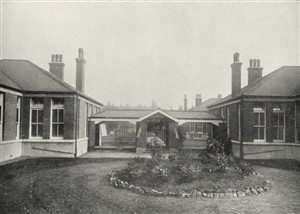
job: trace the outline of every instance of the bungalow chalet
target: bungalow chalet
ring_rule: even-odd
[[[231,66],[232,70],[232,93],[226,97],[208,106],[209,111],[219,117],[223,118],[226,122],[227,135],[233,140],[233,152],[235,156],[240,156],[241,150],[245,159],[262,159],[266,158],[279,159],[296,159],[300,160],[300,91],[300,66],[284,66],[263,77],[262,72],[263,68],[260,65],[260,60],[250,59],[250,66],[248,69],[248,85],[241,89],[241,68],[242,64],[239,60],[239,55],[237,52],[234,56],[234,61]]]
[[[95,114],[90,117],[90,121],[95,124],[95,135],[96,139],[94,141],[96,147],[109,148],[117,147],[134,149],[138,153],[147,151],[147,149],[155,148],[159,148],[167,150],[174,150],[178,145],[180,141],[180,127],[194,127],[187,130],[187,140],[184,142],[192,149],[201,149],[206,148],[206,141],[208,137],[212,137],[216,131],[216,127],[221,123],[223,123],[223,119],[206,111],[197,111],[193,112],[187,111],[180,111],[170,110],[155,109],[151,110],[108,110]],[[205,124],[213,124],[213,126],[205,126]]]
[[[103,105],[99,102],[88,96],[84,92],[85,61],[83,51],[83,49],[79,49],[79,54],[76,60],[76,89],[64,82],[64,65],[62,55],[52,55],[52,59],[49,64],[50,72],[44,70],[31,62],[27,60],[16,60],[6,59],[0,60],[0,161],[4,161],[10,159],[22,156],[44,156],[67,157],[77,157],[87,152],[89,140],[88,135],[88,116],[99,112]]]

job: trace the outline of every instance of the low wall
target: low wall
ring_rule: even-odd
[[[19,140],[14,140],[12,141],[4,141],[0,143],[0,162],[16,158],[21,156],[22,154],[22,142]]]
[[[24,140],[22,144],[22,156],[41,157],[74,157],[75,145],[75,141],[73,140]]]
[[[290,159],[299,160],[300,162],[300,144],[286,143],[260,143],[248,142],[244,142],[243,145],[243,149],[244,159]],[[233,141],[233,145],[232,150],[234,158],[235,157],[239,157],[240,155],[240,143],[235,141]]]

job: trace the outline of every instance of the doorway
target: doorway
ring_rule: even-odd
[[[169,120],[160,118],[155,118],[153,119],[148,119],[147,122],[147,141],[146,145],[147,149],[169,149]]]

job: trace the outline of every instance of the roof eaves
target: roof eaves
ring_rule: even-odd
[[[6,74],[3,70],[0,69],[0,70],[3,74],[4,75],[10,80],[18,87],[20,88],[15,90],[25,91],[24,90],[20,85],[19,85],[11,78],[10,77],[10,76]]]

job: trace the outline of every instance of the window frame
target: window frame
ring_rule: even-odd
[[[51,111],[50,118],[51,116],[50,122],[51,120],[50,127],[50,138],[53,139],[64,139],[64,127],[65,117],[64,100],[63,98],[52,98],[51,101]],[[53,136],[53,125],[63,125],[63,136]],[[59,117],[59,110],[63,110],[63,122],[58,122],[60,121],[54,122],[53,121],[53,110],[58,110],[58,119]],[[63,104],[54,104],[54,100],[56,99],[60,99],[63,100]],[[58,131],[57,133],[59,133]]]
[[[254,107],[253,110],[253,116],[254,118],[254,114],[258,114],[258,121],[260,121],[261,114],[265,115],[264,116],[264,125],[259,124],[259,125],[254,124],[253,126],[254,130],[256,128],[258,128],[258,135],[257,137],[260,136],[260,128],[263,128],[264,129],[263,133],[264,137],[263,139],[256,139],[255,136],[256,138],[255,134],[253,132],[253,141],[256,142],[266,142],[266,109],[265,111],[266,107],[266,105],[267,104],[263,103],[263,107],[262,108]],[[256,124],[256,121],[255,122]]]
[[[284,106],[279,110],[277,110],[274,114],[274,107],[276,104],[272,106],[272,128],[283,128],[283,139],[273,139],[273,143],[274,142],[285,142],[285,138],[286,126],[285,111]],[[279,124],[279,114],[283,114],[283,123],[282,127],[281,125],[275,125],[273,123],[273,117],[275,113],[277,116],[277,121],[276,119],[277,124]],[[278,133],[277,131],[277,135],[278,137]],[[271,137],[273,138],[273,136]],[[272,131],[273,133],[273,130]]]
[[[34,97],[30,99],[30,119],[29,134],[29,138],[32,139],[43,139],[43,136],[32,136],[32,125],[37,125],[37,134],[38,132],[38,125],[42,125],[43,129],[44,127],[43,121],[40,123],[37,122],[33,123],[32,122],[32,111],[35,110],[39,111],[43,111],[43,116],[44,118],[44,101],[43,103],[43,104],[33,104],[33,99],[36,98],[43,99],[43,102],[44,100],[44,98],[38,97]]]
[[[17,112],[16,117],[16,139],[20,139],[20,117],[21,119],[20,115],[21,111],[20,112],[21,104],[21,97],[17,97],[17,101],[16,112]]]

